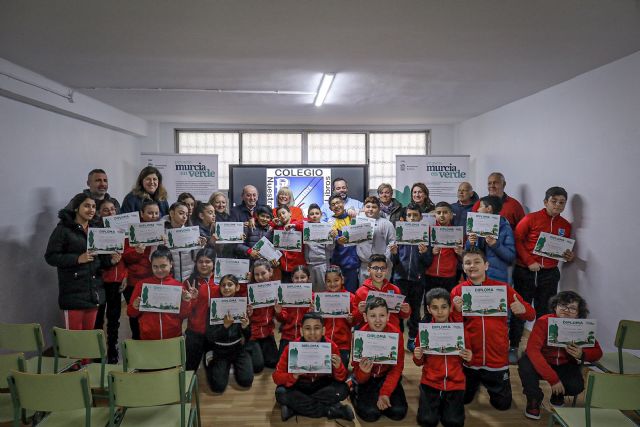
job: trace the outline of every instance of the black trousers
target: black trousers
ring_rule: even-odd
[[[375,378],[371,377],[368,381],[362,384],[357,384],[354,389],[351,398],[354,409],[358,416],[365,422],[375,422],[383,415],[395,421],[401,420],[405,417],[408,410],[408,406],[403,388],[400,380],[390,397],[391,406],[383,411],[380,411],[377,406],[380,390],[387,376]]]
[[[424,279],[421,279],[417,281],[403,280],[398,280],[396,284],[399,288],[401,292],[405,297],[406,301],[411,308],[411,314],[407,322],[409,337],[414,338],[418,335],[418,324],[421,319],[421,312],[425,286]],[[405,322],[400,318],[400,323],[401,325]]]
[[[107,322],[107,356],[109,360],[118,359],[118,336],[120,323],[121,309],[121,294],[119,291],[120,283],[114,282],[104,283],[105,295],[105,304],[99,306],[94,329],[103,329],[104,325],[105,311]]]
[[[217,348],[214,351],[214,357],[205,368],[207,379],[212,392],[219,393],[223,393],[228,384],[230,367],[233,366],[234,370],[234,376],[237,384],[242,387],[251,387],[254,377],[254,371],[251,357],[243,346],[235,346],[228,351]]]
[[[140,338],[140,330],[138,320],[138,318],[133,318],[129,317],[129,323],[132,335],[132,339],[139,340]],[[134,288],[133,286],[128,286],[123,290],[122,294],[128,304],[129,304]]]
[[[189,371],[196,371],[203,359],[204,354],[210,349],[204,334],[200,334],[188,329],[187,329],[185,333],[186,364],[185,369]]]
[[[427,322],[431,322],[431,316],[427,310],[426,297],[426,293],[432,289],[437,288],[444,288],[450,293],[453,288],[457,285],[458,281],[456,276],[450,277],[441,277],[425,275],[425,283],[424,316],[423,321]]]
[[[431,387],[424,384],[420,384],[420,389],[419,406],[417,414],[417,422],[420,426],[427,427],[436,427],[440,421],[444,427],[460,427],[464,425],[465,418],[464,405],[464,390],[442,391]]]
[[[275,393],[276,401],[281,405],[285,405],[292,409],[295,414],[313,418],[318,418],[327,416],[330,407],[340,402],[348,397],[349,390],[345,383],[336,381],[329,376],[313,382],[306,382],[298,381],[291,387],[277,386]]]
[[[263,371],[265,367],[273,369],[276,367],[278,360],[278,349],[276,345],[275,339],[272,335],[264,338],[249,341],[246,347],[247,351],[251,356],[254,373],[259,373]]]
[[[523,393],[530,399],[534,399],[540,402],[543,400],[544,396],[539,384],[541,378],[530,360],[525,353],[520,359],[518,365],[518,371],[523,387]],[[584,382],[581,370],[579,364],[568,363],[559,366],[551,365],[552,369],[557,373],[565,389],[565,395],[574,396],[580,394],[584,389]]]
[[[532,272],[527,268],[516,265],[513,272],[514,290],[522,296],[523,300],[529,303],[533,302],[536,313],[536,318],[549,313],[548,303],[550,298],[557,294],[560,277],[560,273],[558,268],[542,269],[537,272]],[[510,322],[509,338],[511,347],[517,348],[520,342],[522,335],[525,321],[520,319],[513,315]]]
[[[492,371],[484,369],[472,369],[465,367],[464,370],[466,377],[466,388],[464,398],[464,403],[467,404],[473,400],[481,384],[486,388],[489,394],[490,402],[493,407],[499,410],[509,410],[512,400],[512,393],[508,369],[497,371]]]

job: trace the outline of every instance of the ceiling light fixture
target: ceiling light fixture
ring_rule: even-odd
[[[335,73],[325,73],[322,78],[314,102],[314,106],[318,107],[322,106],[329,91],[331,87],[333,81],[335,77]]]

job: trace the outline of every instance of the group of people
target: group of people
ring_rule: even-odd
[[[59,213],[60,221],[51,235],[44,259],[58,270],[59,302],[68,329],[103,328],[106,311],[108,362],[118,362],[118,334],[122,294],[125,299],[133,339],[164,339],[183,335],[183,323],[186,318],[186,369],[195,370],[203,363],[211,390],[222,394],[229,382],[230,366],[239,387],[251,387],[255,373],[271,368],[283,420],[297,414],[312,417],[354,419],[352,408],[340,402],[349,397],[357,415],[365,421],[375,421],[384,415],[396,421],[405,417],[408,406],[402,386],[405,347],[412,354],[414,363],[422,369],[417,422],[423,426],[464,425],[464,404],[471,402],[482,384],[487,389],[492,406],[501,411],[510,408],[512,399],[508,360],[518,348],[525,322],[536,319],[525,353],[517,361],[527,403],[526,417],[538,419],[543,395],[538,383],[542,378],[552,385],[552,403],[562,405],[565,395],[579,394],[583,388],[580,363],[597,360],[602,354],[597,341],[592,349],[569,345],[566,349],[547,346],[547,324],[550,317],[586,318],[588,311],[585,300],[573,291],[557,292],[560,275],[557,261],[532,253],[541,231],[570,238],[572,225],[561,216],[568,197],[563,187],[552,187],[546,191],[542,209],[526,215],[519,202],[505,193],[506,180],[500,172],[488,177],[488,195],[480,199],[468,182],[460,183],[457,203],[432,202],[426,185],[418,182],[411,187],[411,202],[404,207],[394,198],[392,185],[380,184],[376,196],[366,197],[363,202],[349,196],[348,183],[340,177],[333,180],[333,193],[324,205],[311,204],[305,213],[293,203],[294,197],[288,188],[279,188],[276,207],[261,206],[257,189],[250,185],[243,187],[241,203],[229,209],[228,199],[222,192],[213,193],[208,201],[198,201],[189,193],[181,193],[170,206],[160,172],[150,165],[141,171],[134,186],[121,205],[109,193],[106,171],[96,168],[88,174],[87,189],[73,197]],[[350,313],[342,318],[325,318],[310,307],[248,307],[240,321],[227,314],[222,324],[210,324],[210,306],[215,299],[247,295],[247,285],[231,274],[214,281],[214,265],[217,257],[250,259],[250,283],[278,280],[291,283],[312,283],[313,292],[349,293]],[[126,212],[139,212],[141,222],[163,221],[166,229],[199,226],[201,248],[190,252],[172,250],[163,245],[148,247],[126,243],[122,254],[96,255],[87,250],[87,228],[101,226],[102,218]],[[396,242],[395,225],[399,222],[419,222],[431,214],[438,226],[464,225],[469,211],[501,215],[498,239],[467,233],[455,248],[434,247],[428,244],[406,245]],[[272,241],[274,230],[302,230],[304,221],[331,223],[333,244],[304,243],[302,252],[284,251],[280,260],[266,260],[254,245],[264,237]],[[418,332],[420,322],[461,322],[464,326],[464,346],[457,356],[425,354]],[[462,316],[462,286],[505,286],[510,317]],[[380,364],[366,358],[351,360],[353,330],[398,333],[397,364]],[[289,342],[331,342],[331,374],[297,374],[288,372]],[[182,294],[179,314],[139,311],[143,283],[180,287]],[[360,215],[373,223],[372,239],[349,246],[342,230]],[[216,222],[243,222],[243,242],[219,244],[215,229]],[[398,312],[390,310],[384,298],[369,298],[370,291],[403,295],[405,299]],[[563,257],[569,263],[575,255],[568,250]],[[276,326],[280,332],[280,343],[275,340]],[[408,339],[404,340],[405,321]]]

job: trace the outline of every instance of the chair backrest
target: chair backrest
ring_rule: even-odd
[[[104,334],[103,330],[70,330],[57,327],[53,327],[54,351],[57,356],[76,358],[83,358],[92,359],[105,357],[106,351],[106,346]]]
[[[185,399],[184,386],[185,374],[183,368],[173,368],[159,371],[141,372],[127,372],[113,371],[109,373],[109,389],[110,403],[117,406],[132,407],[145,407],[169,404],[178,402],[184,403]]]
[[[0,348],[24,352],[30,352],[35,351],[42,354],[44,346],[44,340],[40,324],[34,323],[22,324],[0,323]]]
[[[13,353],[9,354],[0,354],[0,388],[7,388],[8,386],[6,382],[7,377],[11,371],[16,371],[25,372],[25,361],[23,353]]]
[[[55,411],[63,411],[79,409],[86,409],[90,411],[92,403],[89,387],[89,377],[86,369],[74,372],[59,374],[37,374],[12,371],[8,379],[14,403],[18,407],[29,410],[50,412]]]
[[[180,366],[184,367],[186,358],[185,347],[185,342],[183,337],[176,337],[176,338],[157,340],[125,340],[122,344],[123,365],[124,371],[136,369],[152,370],[157,369],[165,369]]]
[[[590,407],[624,410],[636,410],[640,409],[640,375],[625,375],[610,373],[601,373],[590,371],[587,380],[587,390],[585,398],[585,409],[587,413]]]
[[[615,339],[615,347],[627,349],[640,350],[640,321],[622,320],[619,323]]]

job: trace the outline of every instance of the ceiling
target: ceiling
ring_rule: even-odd
[[[0,4],[0,57],[4,58],[137,116],[160,122],[238,124],[377,125],[444,124],[459,122],[529,95],[640,50],[640,1],[635,0],[314,0],[110,0],[3,0]],[[87,89],[92,88],[171,88],[194,89],[316,91],[322,72],[338,73],[324,107],[313,107],[313,95],[289,95]]]

